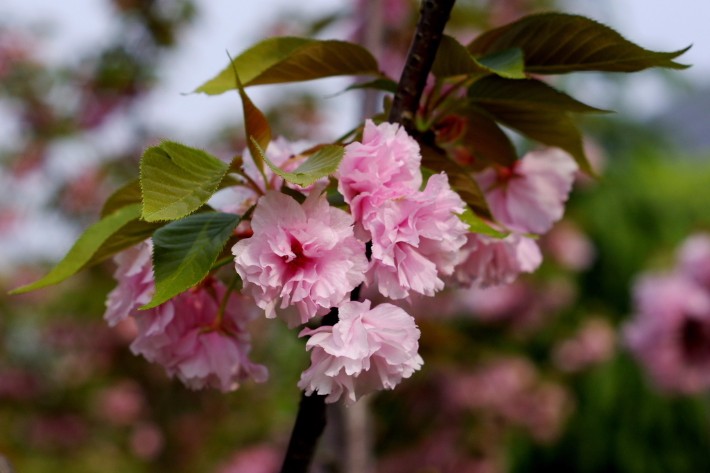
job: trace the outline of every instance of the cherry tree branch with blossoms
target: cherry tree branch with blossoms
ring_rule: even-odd
[[[603,25],[579,16],[550,13],[530,16],[484,33],[466,45],[443,34],[455,0],[424,0],[410,50],[385,123],[368,118],[349,143],[310,145],[274,138],[266,118],[244,91],[254,85],[303,81],[338,75],[371,75],[377,79],[369,86],[392,85],[368,50],[349,42],[273,37],[253,46],[195,91],[213,95],[236,89],[242,98],[248,149],[230,163],[180,143],[166,141],[146,150],[141,160],[140,178],[118,190],[105,204],[100,221],[88,228],[66,257],[46,277],[16,290],[21,293],[59,282],[86,267],[114,256],[118,286],[109,294],[105,319],[112,326],[131,320],[138,330],[130,351],[160,365],[191,389],[215,388],[228,393],[245,381],[265,382],[268,368],[250,360],[251,338],[247,326],[255,317],[278,318],[305,337],[311,363],[297,382],[303,394],[281,472],[307,472],[326,422],[326,404],[341,401],[349,405],[368,393],[393,389],[425,363],[419,353],[420,330],[413,316],[396,304],[434,295],[448,286],[483,287],[510,283],[521,273],[535,271],[543,259],[534,235],[544,234],[561,217],[577,171],[591,169],[570,114],[601,112],[531,76],[589,70],[632,72],[650,67],[683,68],[672,60],[683,52],[657,53],[638,47]],[[551,148],[532,151],[519,158],[503,125]],[[230,250],[235,265],[229,286],[219,277]],[[221,188],[231,192],[228,203],[220,206],[209,199]],[[431,107],[419,108],[429,79],[435,82],[425,100]],[[360,301],[360,289],[371,292]]]
[[[419,106],[419,102],[435,57],[441,38],[455,0],[426,0],[422,2],[419,20],[413,40],[388,118],[390,123],[401,123],[407,130],[412,131],[414,127],[413,120]],[[308,395],[304,392],[301,399],[296,420],[285,456],[281,472],[307,472],[318,440],[326,425],[326,395]],[[338,319],[338,307],[332,309],[324,319],[323,324],[334,324]],[[358,300],[359,288],[350,295],[352,300]]]

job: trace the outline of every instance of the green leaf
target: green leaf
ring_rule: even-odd
[[[131,247],[147,239],[152,236],[154,232],[163,226],[166,222],[146,222],[136,218],[125,225],[107,239],[98,249],[86,265],[88,267],[101,262],[105,260],[119,252]]]
[[[534,79],[521,79],[515,80],[492,76],[488,76],[473,83],[469,89],[468,96],[478,105],[487,104],[504,105],[519,108],[547,111],[563,111],[579,113],[608,113],[608,111],[596,108],[580,102],[568,95],[555,89],[541,81]]]
[[[469,226],[469,231],[474,233],[487,235],[496,238],[504,238],[510,234],[509,232],[503,232],[496,229],[485,220],[474,213],[470,207],[466,207],[463,213],[459,214],[459,219]]]
[[[432,69],[434,75],[441,78],[463,75],[479,75],[494,74],[510,78],[525,78],[522,53],[520,49],[514,48],[492,54],[477,61],[466,48],[455,39],[447,35],[443,35]]]
[[[141,175],[140,179],[143,201],[142,218],[149,222],[179,219],[197,210],[214,194],[228,169],[228,164],[201,150],[165,140],[159,145],[147,149],[141,159],[140,168]]]
[[[267,39],[253,46],[234,59],[233,64],[239,74],[244,87],[256,85],[305,81],[340,75],[380,75],[377,61],[366,49],[358,45],[342,41],[328,40],[319,40],[291,37],[277,37]],[[195,91],[212,95],[224,93],[237,87],[232,66],[229,65],[216,76],[199,87]]]
[[[344,147],[337,145],[325,145],[319,149],[305,161],[293,172],[287,172],[278,167],[268,159],[261,149],[257,150],[274,173],[282,177],[287,181],[298,185],[302,187],[306,187],[312,184],[319,179],[334,173],[337,169],[344,155]]]
[[[168,224],[155,232],[153,236],[153,263],[156,286],[156,290],[152,300],[140,309],[153,308],[200,282],[209,272],[240,219],[238,215],[214,212],[206,212],[189,216],[185,218]]]
[[[118,189],[107,199],[101,211],[101,216],[102,218],[125,206],[142,202],[141,195],[140,181],[137,179],[129,182]]]
[[[548,145],[558,147],[566,151],[575,159],[581,170],[589,174],[594,174],[584,152],[581,133],[567,113],[554,110],[542,110],[521,108],[504,105],[481,104],[483,108],[499,122],[516,130],[532,139]]]
[[[517,47],[508,49],[492,53],[486,56],[479,58],[478,62],[485,67],[499,76],[514,79],[522,79],[526,78],[523,51]]]
[[[469,171],[450,159],[443,153],[425,143],[420,142],[420,146],[422,155],[422,166],[437,172],[446,172],[450,185],[475,212],[488,218],[492,218],[491,214],[484,196],[477,183]]]
[[[475,56],[483,56],[502,52],[511,48],[523,49],[526,71],[532,73],[553,74],[584,71],[633,72],[652,67],[683,69],[687,67],[672,60],[684,53],[688,48],[673,52],[656,52],[645,49],[627,40],[611,28],[583,16],[559,13],[544,13],[525,17],[517,21],[481,34],[468,45],[468,50]]]
[[[24,293],[58,283],[73,275],[88,265],[94,256],[109,238],[126,226],[130,222],[136,220],[140,214],[140,204],[135,203],[121,208],[106,216],[86,229],[62,260],[44,277],[30,284],[14,289],[10,294],[17,294]]]

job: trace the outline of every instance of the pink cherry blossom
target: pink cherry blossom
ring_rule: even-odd
[[[345,147],[345,153],[336,175],[339,181],[338,189],[350,206],[352,215],[358,223],[362,221],[370,210],[375,209],[387,200],[411,194],[421,188],[422,178],[420,169],[421,157],[418,143],[398,124],[386,123],[376,125],[370,120],[366,120],[362,142],[353,142]]]
[[[244,283],[244,289],[253,296],[258,306],[265,310],[267,317],[274,318],[277,305],[281,310],[293,304],[298,310],[298,316],[287,316],[287,323],[292,327],[306,322],[315,315],[322,315],[348,298],[350,291],[364,281],[367,265],[364,244],[353,236],[353,218],[344,211],[330,206],[325,196],[313,191],[301,206],[292,197],[276,192],[270,192],[259,200],[252,219],[253,237],[237,242],[232,250],[235,257],[236,269]]]
[[[710,290],[710,234],[704,233],[698,233],[687,238],[680,248],[678,257],[680,270],[706,288]]]
[[[372,242],[371,266],[368,275],[368,284],[376,284],[383,295],[393,299],[401,299],[407,297],[411,291],[429,296],[444,288],[442,277],[452,274],[461,257],[460,249],[465,244],[468,227],[456,216],[464,211],[465,205],[459,196],[449,186],[447,177],[444,173],[431,176],[424,191],[397,199],[388,200],[372,211],[368,220],[362,223],[371,236]]]
[[[549,233],[545,235],[542,243],[545,253],[549,255],[559,264],[566,269],[573,271],[582,271],[588,269],[594,261],[596,254],[596,250],[590,239],[572,222],[565,220],[554,226]]]
[[[113,259],[118,265],[113,277],[118,281],[118,285],[109,295],[106,302],[107,308],[104,317],[110,326],[114,326],[123,320],[139,307],[148,303],[152,298],[155,289],[151,259],[152,249],[152,240],[147,240],[118,254]]]
[[[463,285],[483,288],[496,285],[511,283],[522,272],[534,272],[542,261],[542,256],[535,240],[513,233],[502,239],[498,239],[478,234],[469,234],[467,242],[463,249],[466,255],[462,263],[455,269],[455,279]]]
[[[577,372],[609,360],[614,355],[616,343],[616,332],[608,322],[600,318],[592,318],[584,322],[578,333],[558,344],[554,349],[552,359],[559,370],[566,372]]]
[[[501,223],[509,228],[522,233],[545,233],[551,228],[552,224],[561,218],[564,212],[564,206],[572,186],[578,166],[571,157],[559,149],[552,148],[529,153],[508,168],[489,168],[478,174],[477,179],[484,192],[493,216]]]
[[[624,339],[634,355],[643,366],[657,386],[666,391],[684,393],[695,393],[710,388],[710,293],[682,274],[670,275],[646,275],[637,282],[634,288],[636,314],[624,329]]]
[[[139,333],[131,348],[134,353],[143,355],[147,360],[162,365],[170,376],[175,376],[191,389],[216,388],[224,392],[236,389],[240,383],[250,378],[258,382],[264,381],[267,376],[266,368],[251,362],[248,358],[250,347],[250,336],[245,326],[255,315],[251,301],[236,293],[231,293],[221,315],[219,309],[227,290],[221,282],[210,278],[199,286],[181,294],[154,309],[134,313]]]
[[[346,402],[352,403],[365,394],[383,389],[392,389],[403,379],[408,378],[423,365],[423,361],[417,352],[420,333],[413,318],[400,308],[386,302],[370,310],[370,301],[361,302],[345,301],[339,308],[339,320],[334,326],[322,326],[314,330],[308,328],[301,331],[300,336],[310,335],[306,346],[311,352],[311,366],[302,374],[298,385],[309,395],[315,392],[321,395],[327,395],[326,402],[335,402],[345,395]]]

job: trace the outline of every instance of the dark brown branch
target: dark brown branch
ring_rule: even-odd
[[[454,4],[456,0],[423,0],[420,12],[420,17],[413,40],[388,119],[391,123],[400,123],[410,132],[414,131],[413,121],[444,30]],[[282,467],[281,473],[307,473],[316,448],[317,442],[326,425],[325,396],[314,394],[310,396],[302,394],[299,409]],[[338,320],[337,308],[333,308],[323,319],[322,325],[334,325]],[[351,293],[351,300],[359,300],[360,286]],[[368,261],[370,248],[368,244]]]
[[[318,440],[324,429],[326,424],[325,396],[315,395],[308,396],[302,393],[299,409],[282,468],[280,473],[307,473],[310,464],[313,457]]]
[[[388,120],[393,123],[401,123],[409,133],[414,132],[414,120],[427,79],[435,58],[443,34],[444,28],[450,16],[455,0],[424,0],[421,7],[419,21],[398,86]]]
[[[302,393],[297,415],[282,466],[281,473],[307,473],[309,466],[314,455],[318,440],[325,428],[326,422],[326,409],[325,400],[326,396],[315,394],[308,396]],[[332,308],[329,313],[324,316],[321,323],[322,326],[335,325],[338,321],[338,308]],[[358,300],[361,286],[357,286],[351,293],[350,300]]]

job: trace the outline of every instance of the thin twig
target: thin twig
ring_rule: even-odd
[[[443,34],[444,28],[450,16],[455,0],[423,0],[420,11],[420,15],[416,30],[398,86],[388,120],[393,123],[401,123],[410,134],[415,132],[414,120],[427,79],[432,66]]]

